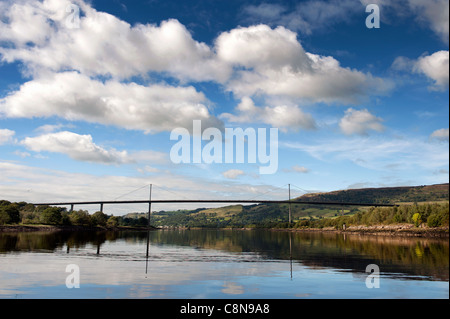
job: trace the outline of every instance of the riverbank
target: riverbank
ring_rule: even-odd
[[[439,227],[433,228],[425,226],[419,227],[409,224],[398,224],[396,225],[382,225],[364,226],[360,225],[356,226],[349,226],[344,229],[337,229],[332,227],[326,228],[300,228],[278,229],[271,229],[275,231],[310,232],[318,232],[335,233],[346,234],[367,235],[390,236],[424,237],[431,238],[449,238],[449,227]]]
[[[433,228],[423,225],[420,227],[416,227],[411,224],[398,224],[394,225],[382,225],[364,226],[360,225],[356,226],[347,226],[346,229],[336,229],[335,227],[317,228],[263,228],[247,227],[225,228],[210,228],[212,230],[237,230],[241,231],[264,230],[279,232],[302,232],[306,233],[310,232],[321,233],[331,233],[346,234],[367,235],[391,236],[404,237],[414,237],[437,238],[449,238],[449,227],[439,227]],[[209,228],[194,227],[173,227],[169,228],[160,228],[163,230],[171,230],[175,229],[188,231],[189,230],[207,229]]]
[[[266,229],[272,231],[297,232],[310,232],[333,233],[345,234],[368,235],[391,236],[423,237],[432,238],[449,238],[449,227],[442,227],[432,228],[425,226],[419,227],[409,224],[396,224],[398,225],[349,226],[344,229],[337,229],[333,227],[323,228],[272,228]],[[150,227],[150,229],[143,227],[136,227],[122,226],[111,228],[104,227],[74,226],[31,225],[5,225],[0,227],[0,233],[9,232],[46,232],[69,231],[138,231],[157,230],[161,228]],[[259,228],[224,228],[227,230],[254,230]],[[180,227],[170,229],[180,229],[187,230],[196,228],[190,228]]]
[[[64,226],[42,225],[4,225],[0,227],[0,233],[5,232],[46,232],[69,231],[121,231],[132,230],[137,231],[158,230],[154,226],[149,229],[145,227],[134,227],[122,226],[110,228],[105,227],[93,226]]]

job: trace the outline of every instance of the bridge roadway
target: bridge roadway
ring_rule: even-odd
[[[106,204],[110,205],[123,204],[162,204],[173,203],[177,204],[188,203],[215,203],[234,204],[238,203],[245,204],[291,204],[318,205],[341,206],[387,207],[394,207],[399,205],[393,204],[367,203],[332,202],[303,201],[289,200],[225,200],[220,200],[134,200],[112,201],[95,201],[65,202],[43,203],[35,203],[34,206],[59,206],[90,205],[100,205],[102,206]]]

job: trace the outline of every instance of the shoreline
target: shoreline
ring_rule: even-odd
[[[400,224],[396,225],[355,226],[349,226],[345,229],[327,228],[252,228],[245,227],[229,228],[190,228],[180,227],[167,229],[182,229],[187,230],[191,229],[232,230],[255,230],[262,229],[270,231],[281,232],[328,233],[379,236],[412,237],[439,238],[449,238],[449,227],[439,227],[435,228],[423,227],[416,227],[410,224]],[[42,225],[6,225],[0,226],[0,233],[36,232],[49,232],[68,231],[72,232],[83,231],[144,231],[167,230],[164,228],[151,227],[150,229],[145,227],[136,227],[120,226],[111,228],[96,226],[64,226]]]
[[[271,229],[274,231],[303,232],[337,233],[338,234],[364,235],[379,236],[408,237],[439,238],[449,238],[449,227],[439,227],[433,228],[425,227],[416,227],[410,224],[400,224],[398,225],[385,225],[363,226],[350,226],[345,229],[327,228],[318,229],[320,228],[278,229]]]
[[[13,233],[22,232],[49,232],[68,231],[72,232],[83,231],[136,231],[151,231],[159,229],[154,227],[149,228],[143,227],[139,227],[119,226],[111,228],[98,226],[65,226],[43,225],[2,225],[0,228],[0,233],[4,233],[9,232]]]

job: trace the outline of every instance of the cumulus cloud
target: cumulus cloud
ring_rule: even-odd
[[[266,97],[280,97],[314,102],[354,104],[371,95],[383,94],[393,87],[390,82],[356,70],[341,67],[336,58],[307,53],[297,39],[297,34],[283,27],[272,28],[266,25],[237,28],[219,35],[212,46],[196,41],[186,27],[176,20],[162,21],[159,25],[147,24],[132,25],[110,14],[98,11],[82,0],[7,1],[0,4],[0,51],[1,61],[9,63],[20,62],[32,80],[0,100],[0,114],[14,118],[50,117],[55,116],[71,121],[78,120],[152,132],[166,131],[178,127],[190,128],[194,119],[202,120],[210,127],[222,128],[223,123],[210,114],[207,98],[191,86],[172,86],[153,83],[147,86],[130,82],[134,76],[149,80],[152,74],[158,74],[162,79],[175,78],[183,83],[205,81],[213,81],[220,84],[240,98],[262,95]],[[285,104],[277,104],[248,111],[238,115],[240,119],[256,115],[257,120],[277,127],[292,129],[315,127],[312,118],[297,107]],[[69,4],[76,4],[81,10],[79,28],[72,28],[67,25],[68,14],[65,10]],[[308,10],[315,12],[332,12],[327,9],[313,9],[312,3]]]
[[[36,137],[28,137],[19,142],[30,150],[37,152],[47,151],[48,152],[62,153],[67,155],[71,158],[75,160],[108,164],[120,164],[129,161],[127,151],[118,151],[114,149],[107,150],[99,146],[94,143],[91,135],[80,135],[72,132],[64,131],[63,132],[53,133],[43,135]]]
[[[110,14],[97,11],[83,1],[53,0],[44,1],[7,1],[1,6],[0,20],[8,23],[0,22],[0,41],[5,41],[11,44],[0,48],[1,59],[7,62],[22,61],[30,73],[35,74],[47,69],[56,72],[67,70],[75,70],[91,76],[102,75],[118,78],[127,78],[138,75],[144,75],[150,72],[166,72],[180,79],[187,80],[224,80],[228,75],[229,69],[226,64],[214,58],[214,53],[206,44],[195,41],[188,30],[178,20],[163,21],[160,25],[140,24],[133,26]],[[79,28],[68,28],[66,7],[75,3],[81,10]]]
[[[8,62],[21,61],[35,79],[22,85],[19,89],[0,100],[0,112],[6,116],[31,118],[58,116],[67,120],[79,120],[153,132],[170,130],[176,127],[191,127],[193,119],[200,119],[212,127],[222,127],[222,123],[209,113],[206,98],[192,87],[173,87],[165,85],[154,85],[146,86],[119,81],[134,76],[145,75],[151,72],[159,72],[173,76],[181,80],[199,81],[212,80],[222,83],[239,97],[243,98],[257,94],[284,96],[320,102],[355,103],[372,92],[388,90],[389,85],[383,80],[361,72],[341,67],[335,58],[311,54],[305,51],[297,39],[297,34],[283,27],[273,29],[266,25],[239,28],[220,34],[212,48],[194,40],[188,30],[177,20],[164,21],[159,25],[131,25],[109,14],[97,11],[83,1],[76,1],[83,13],[80,19],[80,29],[68,28],[66,24],[67,15],[65,10],[70,1],[42,1],[19,1],[3,6],[0,39],[10,44],[0,48],[2,60]],[[284,129],[315,128],[315,123],[311,116],[296,106],[275,105],[262,108],[238,109],[239,115],[228,117],[233,121],[253,119]],[[32,24],[40,32],[32,34],[25,32]],[[113,77],[103,82],[96,80],[97,76]]]
[[[418,74],[422,74],[434,82],[429,88],[431,90],[444,90],[448,89],[449,83],[449,51],[442,50],[426,56],[425,54],[417,59],[412,59],[402,56],[395,58],[391,68],[397,71],[409,72]]]
[[[15,135],[15,131],[14,131],[7,129],[0,129],[0,145],[7,144],[7,143],[11,143],[13,140],[13,136]]]
[[[433,30],[442,40],[444,42],[448,44],[449,42],[449,0],[408,0],[409,6],[417,16],[420,21],[423,21],[430,26],[431,30]]]
[[[445,128],[447,129],[440,129],[435,131],[431,134],[431,138],[436,139],[442,141],[449,141],[449,128]]]
[[[279,105],[274,107],[267,106],[263,107],[256,107],[252,99],[248,97],[244,97],[236,108],[237,114],[224,113],[219,117],[229,120],[230,122],[243,123],[260,122],[271,125],[273,127],[286,131],[290,130],[297,131],[300,129],[314,129],[316,126],[315,122],[311,115],[304,113],[301,109],[296,106]]]
[[[217,38],[216,45],[219,58],[233,65],[236,69],[234,76],[227,84],[228,89],[240,97],[258,95],[267,95],[284,96],[316,102],[352,104],[357,103],[371,94],[383,94],[392,88],[392,83],[352,69],[341,67],[339,62],[332,57],[313,54],[306,52],[297,39],[297,34],[283,27],[273,29],[266,25],[257,25],[244,28],[239,28],[223,33]]]
[[[231,169],[222,173],[223,176],[228,179],[237,179],[239,176],[244,175],[245,175],[244,171],[236,169]]]
[[[350,107],[345,113],[345,115],[338,124],[343,133],[347,135],[357,134],[360,135],[367,135],[370,130],[378,131],[379,132],[385,130],[381,123],[382,119],[377,117],[370,113],[367,109],[361,110],[356,110]]]
[[[122,83],[111,80],[104,83],[75,72],[65,72],[34,80],[23,84],[20,89],[0,100],[0,113],[11,118],[19,118],[48,117],[57,116],[71,121],[78,120],[116,126],[128,129],[133,129],[151,132],[169,131],[177,127],[191,128],[193,119],[201,120],[213,127],[221,127],[222,123],[210,114],[205,96],[193,87],[174,87],[166,85],[159,85],[145,86],[134,83]]]
[[[449,51],[439,51],[431,55],[422,57],[418,59],[414,66],[413,70],[416,72],[425,74],[426,76],[434,81],[434,84],[432,88],[440,90],[447,89],[449,85]]]

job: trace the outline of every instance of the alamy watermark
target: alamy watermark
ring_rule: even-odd
[[[66,17],[65,23],[66,27],[70,29],[79,29],[80,27],[80,7],[77,5],[73,4],[69,4],[66,8],[66,12],[70,14]]]
[[[74,264],[69,264],[68,266],[67,264],[65,271],[70,273],[66,278],[66,287],[70,289],[75,288],[80,288],[80,269],[78,265]]]
[[[376,288],[380,288],[380,269],[378,265],[374,264],[369,264],[366,268],[365,272],[370,274],[366,277],[365,283],[367,288],[371,289]]]
[[[185,128],[177,128],[171,131],[170,141],[179,141],[172,146],[170,153],[170,158],[172,162],[176,164],[185,163],[202,164],[223,163],[230,164],[234,163],[239,164],[247,163],[252,164],[260,163],[259,174],[275,174],[278,169],[278,128],[260,128],[256,129],[252,128],[225,128],[224,136],[219,128],[210,127],[202,131],[201,120],[194,120],[192,134]],[[245,149],[247,145],[247,161],[245,161]],[[203,145],[202,141],[208,141],[207,145]]]
[[[366,27],[370,29],[376,28],[379,29],[380,27],[380,9],[378,5],[376,4],[370,4],[366,6],[366,13],[370,13],[366,19]]]

